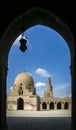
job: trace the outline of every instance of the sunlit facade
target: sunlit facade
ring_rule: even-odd
[[[53,88],[51,84],[51,80],[49,76],[48,78],[48,82],[46,87],[46,91],[44,93],[44,97],[42,98],[36,94],[36,89],[34,85],[34,82],[31,76],[28,74],[24,72],[22,73],[20,73],[16,78],[14,82],[13,88],[11,90],[7,97],[7,110],[15,110],[13,111],[20,110],[25,110],[25,111],[29,110],[33,111],[42,110],[49,110],[53,109],[51,110],[62,109],[71,109],[71,97],[55,98],[53,92]]]

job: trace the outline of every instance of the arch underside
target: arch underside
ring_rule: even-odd
[[[37,25],[43,25],[53,29],[59,33],[65,40],[66,41],[68,46],[69,46],[71,57],[71,65],[73,61],[74,62],[76,63],[74,60],[75,52],[75,46],[74,39],[70,30],[66,24],[67,23],[65,23],[58,17],[51,13],[51,12],[44,9],[39,8],[35,8],[30,10],[29,10],[25,12],[19,16],[9,25],[0,39],[0,63],[1,71],[0,69],[1,74],[0,78],[1,86],[1,95],[2,93],[1,98],[2,98],[0,102],[1,104],[3,100],[3,102],[5,102],[6,96],[5,97],[6,89],[6,78],[7,74],[6,74],[8,66],[8,57],[9,51],[13,43],[19,35],[23,32],[22,29],[22,21],[24,21],[23,24],[24,22],[23,26],[24,30],[26,30],[31,27]],[[76,67],[74,63],[73,65],[72,78],[73,82],[72,80],[72,86],[73,90],[72,91],[73,95],[72,100],[73,101],[72,106],[72,123],[74,130],[76,127],[75,116],[76,114],[74,113],[76,109],[75,102],[74,100],[76,95],[76,89],[74,89],[76,85],[76,80],[75,67]],[[1,118],[0,121],[4,123],[4,128],[6,127],[7,129],[5,117],[6,115],[6,107],[5,103],[3,103],[1,106],[0,110],[2,114],[0,114]],[[3,91],[2,87],[3,89],[5,84],[5,88]],[[3,123],[2,126],[0,128],[3,127]]]
[[[67,25],[58,17],[52,13],[44,9],[38,8],[33,8],[35,9],[31,9],[25,12],[16,18],[8,27],[5,31],[5,32],[1,39],[1,50],[0,55],[3,51],[4,52],[6,53],[2,55],[4,56],[0,56],[3,58],[4,57],[6,57],[5,61],[3,61],[1,58],[1,63],[2,62],[7,62],[8,54],[11,47],[13,43],[20,34],[24,31],[28,29],[33,26],[38,25],[43,25],[53,29],[59,33],[66,41],[70,49],[71,57],[71,62],[72,62],[74,54],[74,40],[71,32]]]

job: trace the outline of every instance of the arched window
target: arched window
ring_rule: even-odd
[[[20,95],[23,95],[22,85],[21,83],[18,91],[19,96]]]

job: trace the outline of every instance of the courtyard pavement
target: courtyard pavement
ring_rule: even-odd
[[[54,110],[48,111],[24,111],[20,110],[18,111],[8,111],[7,114],[7,118],[8,130],[71,130],[71,111],[67,110],[56,110],[52,111]]]

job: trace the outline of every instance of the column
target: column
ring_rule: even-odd
[[[71,68],[72,82],[71,86],[72,84],[72,129],[75,130],[76,130],[76,60],[75,60],[72,65]]]
[[[6,117],[6,79],[7,71],[7,67],[5,65],[1,65],[0,68],[0,130],[7,130],[7,126]]]
[[[61,105],[61,109],[64,109],[64,102],[62,102]]]
[[[47,102],[47,110],[49,110],[49,102]]]
[[[43,110],[42,106],[42,102],[40,102],[40,110]]]
[[[54,104],[54,108],[56,111],[57,107],[57,102],[55,102]]]

